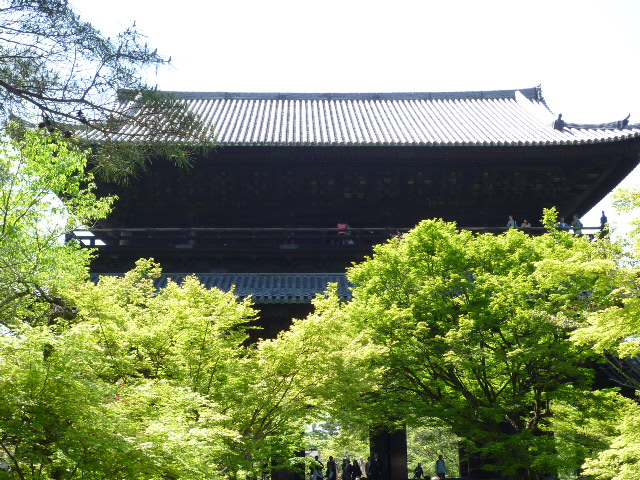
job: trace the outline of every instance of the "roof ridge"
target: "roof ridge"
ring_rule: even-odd
[[[437,100],[456,99],[487,99],[514,98],[516,92],[520,91],[527,99],[542,101],[540,86],[521,89],[493,90],[456,91],[438,92],[209,92],[187,91],[158,91],[158,93],[170,95],[182,99],[240,99],[289,100],[389,100],[412,99]],[[120,96],[129,96],[133,90],[121,89]]]

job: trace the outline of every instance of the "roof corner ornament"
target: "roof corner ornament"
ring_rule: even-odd
[[[619,128],[623,128],[625,127],[629,124],[630,112],[623,120],[619,121]]]
[[[541,84],[540,84],[534,88],[536,88],[536,94],[537,98],[535,98],[539,101],[543,101]]]
[[[563,120],[562,119],[562,114],[559,114],[557,119],[553,122],[553,127],[554,129],[562,131],[564,129],[565,125],[565,121]]]
[[[629,125],[630,114],[624,119],[606,123],[594,124],[588,124],[565,122],[562,118],[561,113],[553,123],[553,128],[557,130],[563,130],[564,128],[571,129],[585,130],[589,129],[600,130],[625,130]],[[639,125],[632,125],[633,128],[637,128]]]

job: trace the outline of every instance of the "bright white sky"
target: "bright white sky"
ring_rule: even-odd
[[[315,92],[463,91],[526,88],[541,84],[543,96],[551,110],[567,121],[599,123],[622,119],[631,112],[631,123],[640,123],[640,0],[538,0],[530,2],[515,0],[321,0],[70,0],[82,16],[110,36],[136,22],[137,27],[162,54],[172,57],[173,66],[148,79],[162,90],[196,91]],[[610,222],[624,229],[626,221],[605,202],[583,218],[585,226],[598,226],[602,208],[606,210]],[[640,185],[640,170],[625,182],[631,185]]]

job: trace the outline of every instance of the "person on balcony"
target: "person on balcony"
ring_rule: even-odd
[[[604,211],[602,211],[602,215],[600,219],[600,238],[603,238],[609,235],[608,219],[607,218]]]
[[[337,232],[339,239],[340,237],[342,245],[353,244],[353,241],[349,238],[351,234],[349,228],[349,224],[345,222],[337,222]]]
[[[559,228],[563,230],[567,230],[569,227],[569,226],[565,221],[564,217],[560,217],[558,225]]]
[[[583,224],[577,214],[574,214],[572,223],[571,224],[574,234],[579,235],[583,234],[582,233]]]

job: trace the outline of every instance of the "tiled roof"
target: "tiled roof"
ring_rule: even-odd
[[[553,128],[556,117],[548,108],[542,96],[540,87],[518,90],[479,91],[444,93],[225,93],[169,92],[199,118],[203,127],[212,128],[217,142],[222,145],[261,146],[477,146],[565,145],[616,141],[640,136],[640,125],[628,125],[622,121],[596,125],[583,125],[563,122],[564,129]],[[121,107],[135,112],[135,103],[127,102]],[[122,134],[141,133],[124,127]]]
[[[352,297],[345,274],[319,273],[308,273],[292,274],[268,273],[260,274],[198,273],[195,274],[203,285],[209,289],[214,287],[227,292],[235,286],[234,294],[243,299],[251,295],[255,303],[309,303],[317,294],[325,292],[329,283],[338,283],[338,296],[343,300],[348,300]],[[169,278],[178,283],[182,282],[189,274],[185,273],[165,273],[155,282],[156,288],[164,288]],[[114,275],[121,276],[121,274],[91,274],[91,280],[97,282],[101,276]]]

